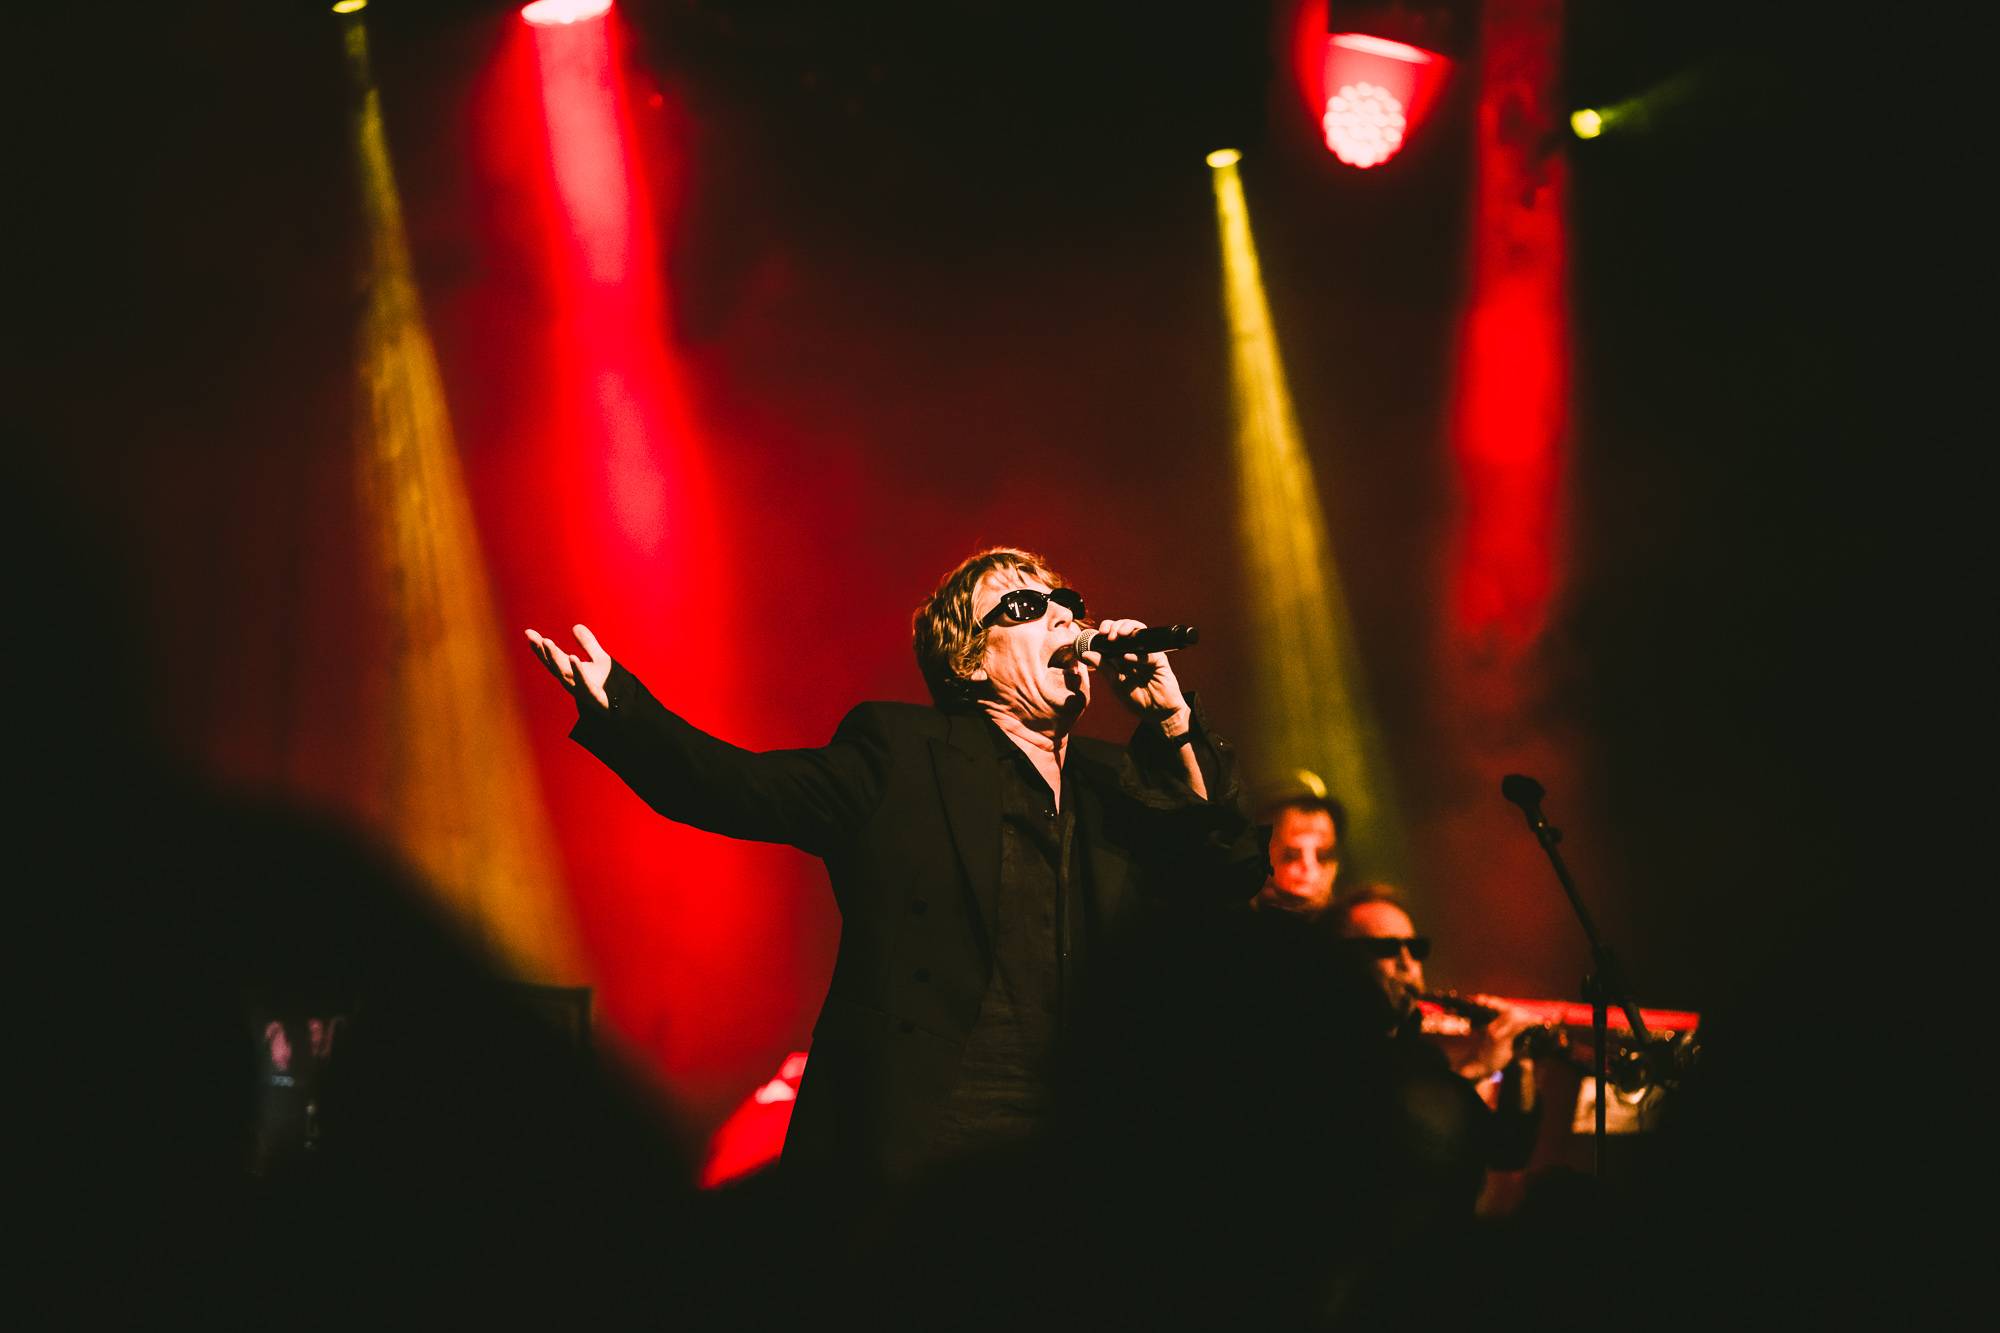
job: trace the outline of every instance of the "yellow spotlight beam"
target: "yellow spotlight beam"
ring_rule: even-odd
[[[1375,873],[1401,878],[1407,861],[1401,825],[1386,798],[1393,784],[1383,762],[1310,459],[1305,454],[1268,307],[1236,154],[1224,149],[1210,156],[1223,263],[1223,295],[1230,329],[1240,528],[1250,567],[1250,585],[1259,641],[1272,649],[1259,657],[1257,732],[1246,752],[1251,780],[1266,791],[1301,786],[1301,770],[1320,775],[1350,813],[1350,831]]]
[[[349,19],[344,38],[358,99],[354,143],[369,244],[358,352],[357,454],[363,522],[370,528],[381,631],[358,657],[375,671],[387,766],[378,804],[390,838],[455,912],[519,974],[540,981],[574,981],[576,951],[553,839],[497,631],[489,585],[459,462],[435,351],[423,313],[362,22]]]

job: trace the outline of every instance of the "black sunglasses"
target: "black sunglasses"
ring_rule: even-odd
[[[1403,949],[1407,948],[1412,958],[1417,961],[1425,960],[1430,952],[1431,942],[1426,936],[1406,937],[1352,937],[1345,939],[1343,943],[1365,957],[1384,960],[1395,959]]]
[[[980,628],[990,628],[1005,616],[1010,622],[1024,624],[1040,620],[1051,602],[1068,609],[1080,620],[1085,614],[1085,603],[1081,595],[1069,588],[1058,588],[1046,593],[1035,589],[1015,589],[1004,593],[997,604],[980,620]]]

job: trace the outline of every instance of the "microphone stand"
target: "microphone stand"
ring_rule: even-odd
[[[1600,1180],[1604,1175],[1607,1132],[1608,1060],[1608,1008],[1615,1003],[1624,1013],[1641,1051],[1650,1048],[1651,1040],[1615,955],[1604,941],[1580,895],[1557,846],[1563,834],[1543,814],[1540,803],[1546,792],[1538,782],[1521,775],[1508,775],[1502,782],[1502,796],[1521,808],[1529,826],[1548,857],[1559,882],[1587,938],[1594,970],[1582,980],[1582,994],[1591,1007],[1596,1084],[1593,1171]]]

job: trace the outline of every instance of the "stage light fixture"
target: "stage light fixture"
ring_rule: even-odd
[[[1366,81],[1342,86],[1327,101],[1321,125],[1327,146],[1343,162],[1363,169],[1384,162],[1401,148],[1408,122],[1403,103],[1391,91]]]
[[[1611,135],[1645,134],[1656,130],[1704,99],[1720,98],[1729,90],[1730,66],[1719,58],[1682,69],[1634,95],[1572,112],[1568,124],[1577,138],[1590,139]]]
[[[368,0],[335,0],[331,7],[331,12],[340,15],[347,15],[359,12],[366,8]]]
[[[1207,154],[1205,160],[1209,167],[1219,169],[1233,165],[1240,161],[1241,155],[1240,151],[1233,148],[1225,148],[1215,150]]]
[[[1336,2],[1328,7],[1326,24],[1314,39],[1319,47],[1310,57],[1301,49],[1301,76],[1326,146],[1342,162],[1361,169],[1378,166],[1394,157],[1421,126],[1442,87],[1452,61],[1439,47],[1445,45],[1457,20],[1444,0],[1429,4],[1349,5]]]
[[[524,20],[535,26],[554,26],[567,25],[601,17],[610,11],[612,0],[533,0],[522,8],[521,13]]]

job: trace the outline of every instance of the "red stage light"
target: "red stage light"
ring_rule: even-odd
[[[1429,64],[1441,58],[1437,54],[1409,44],[1360,33],[1340,33],[1328,37],[1329,44],[1350,50],[1383,56],[1414,65]]]
[[[521,15],[528,23],[540,26],[565,25],[601,17],[610,10],[612,0],[535,0],[522,8]]]
[[[1407,125],[1403,102],[1386,89],[1365,81],[1343,86],[1327,100],[1321,123],[1327,145],[1343,163],[1362,168],[1379,165],[1401,148]]]
[[[1437,52],[1368,34],[1347,32],[1324,38],[1320,111],[1321,128],[1328,148],[1344,163],[1361,168],[1375,167],[1394,156],[1419,126],[1439,90],[1449,61]]]

